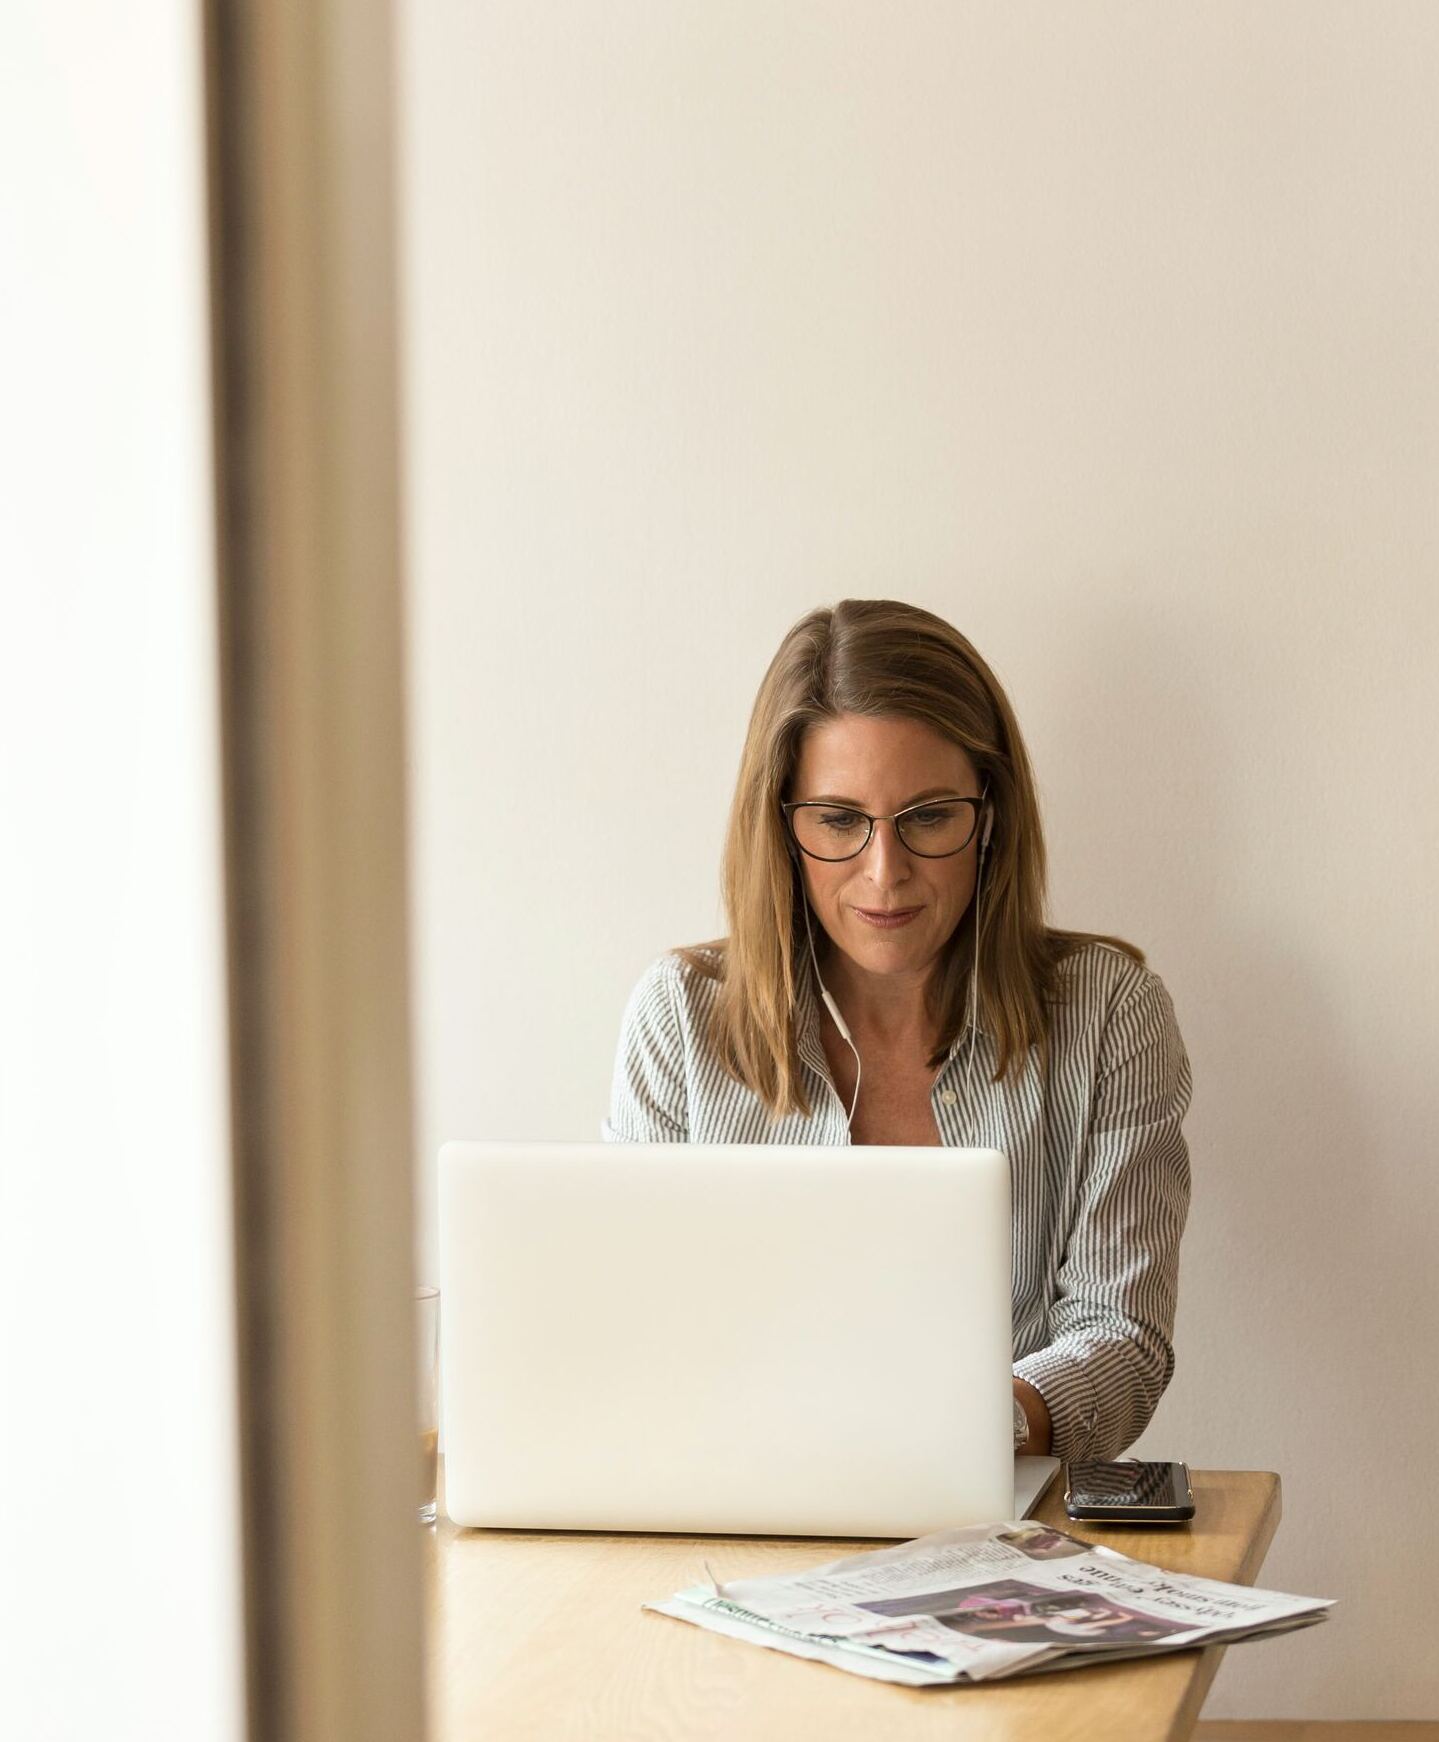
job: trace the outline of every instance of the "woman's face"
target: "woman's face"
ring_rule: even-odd
[[[974,895],[980,828],[960,852],[941,859],[912,853],[900,842],[892,822],[878,822],[865,849],[856,857],[832,863],[801,855],[806,886],[814,911],[832,942],[858,969],[877,975],[925,974],[950,938]],[[800,746],[789,797],[796,801],[822,800],[887,817],[927,798],[980,796],[982,783],[967,753],[928,726],[906,718],[845,715],[808,728]],[[904,924],[882,926],[866,915],[912,913]]]

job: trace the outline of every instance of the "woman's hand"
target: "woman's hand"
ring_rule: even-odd
[[[1013,1393],[1023,1409],[1029,1425],[1029,1432],[1025,1442],[1016,1449],[1020,1455],[1048,1455],[1051,1447],[1051,1423],[1048,1409],[1041,1394],[1025,1380],[1015,1377],[1013,1381]]]

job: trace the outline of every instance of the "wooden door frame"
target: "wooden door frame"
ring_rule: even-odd
[[[393,31],[388,0],[206,0],[204,11],[227,932],[237,1270],[248,1715],[251,1742],[415,1742],[423,1735],[421,1543],[415,1516],[411,1083],[398,429]]]

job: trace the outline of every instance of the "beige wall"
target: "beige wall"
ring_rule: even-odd
[[[1178,1376],[1144,1448],[1206,1464],[1281,1470],[1287,1512],[1265,1579],[1343,1599],[1326,1629],[1232,1652],[1209,1704],[1210,1716],[1430,1717],[1439,1700],[1426,1623],[1437,1598],[1433,1514],[1436,1168],[1433,731],[1439,541],[1439,9],[1426,4],[994,5],[606,0],[605,5],[421,0],[406,12],[416,865],[422,1152],[454,1136],[595,1136],[623,998],[654,954],[717,930],[715,861],[749,699],[780,634],[808,606],[848,594],[896,594],[947,614],[994,660],[1024,723],[1046,800],[1056,919],[1136,939],[1170,985],[1194,1063],[1195,1208],[1186,1247]]]
[[[200,8],[172,0],[108,7],[25,0],[6,8],[0,82],[0,1010],[0,1736],[44,1742],[238,1742],[245,1735],[211,493]]]

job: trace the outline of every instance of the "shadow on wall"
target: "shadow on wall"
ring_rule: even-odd
[[[1295,899],[1295,855],[1353,855],[1351,831],[1322,833],[1305,814],[1311,770],[1298,783],[1262,730],[1281,705],[1267,650],[1201,621],[1179,642],[1174,615],[1136,609],[1099,625],[1077,653],[1063,713],[1065,767],[1051,768],[1046,816],[1056,867],[1059,923],[1117,932],[1144,947],[1172,993],[1196,1079],[1189,1131],[1195,1194],[1183,1251],[1176,1377],[1143,1450],[1203,1465],[1276,1468],[1282,1475],[1291,1530],[1279,1532],[1266,1577],[1354,1601],[1336,1612],[1324,1645],[1298,1639],[1266,1647],[1269,1672],[1303,1669],[1310,1698],[1326,1675],[1344,1711],[1398,1670],[1393,1647],[1366,1671],[1331,1630],[1373,1628],[1359,1601],[1377,1586],[1434,1590],[1424,1545],[1374,1498],[1427,1492],[1418,1436],[1403,1442],[1403,1396],[1422,1380],[1431,1341],[1430,1234],[1403,1195],[1405,1138],[1424,1129],[1426,1088],[1412,1077],[1396,1097],[1365,1086],[1346,991],[1364,971],[1367,927],[1397,923],[1369,912],[1316,912],[1312,876]],[[1433,1678],[1411,1657],[1409,1674]]]

